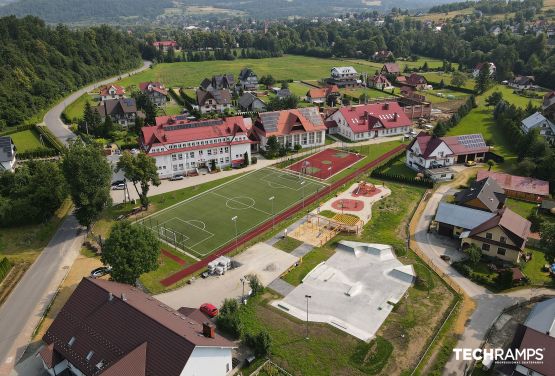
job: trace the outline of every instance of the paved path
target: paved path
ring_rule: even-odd
[[[61,117],[62,113],[67,105],[71,104],[84,94],[92,91],[101,85],[105,85],[114,82],[120,77],[135,74],[149,68],[151,63],[150,61],[143,61],[143,66],[131,72],[112,77],[85,87],[71,94],[48,111],[43,118],[43,122],[55,136],[65,144],[70,140],[74,138],[75,134],[69,130],[68,126],[62,122]]]
[[[476,302],[476,308],[471,317],[461,338],[457,344],[456,348],[479,348],[484,340],[488,329],[505,308],[522,301],[528,300],[532,297],[547,294],[555,294],[555,290],[545,289],[523,289],[501,294],[494,294],[485,288],[476,284],[460,274],[440,257],[443,253],[455,258],[459,258],[463,255],[448,241],[443,237],[426,232],[443,196],[452,188],[460,183],[456,181],[452,183],[441,185],[429,198],[423,213],[417,220],[416,229],[413,235],[417,246],[442,271],[447,275]],[[461,376],[470,365],[468,361],[457,361],[453,355],[446,365],[443,374],[450,376]]]
[[[268,287],[277,292],[284,297],[285,297],[295,289],[295,286],[294,286],[280,278],[277,278],[268,285]]]
[[[45,309],[49,304],[61,282],[79,253],[80,247],[85,235],[78,235],[79,226],[74,216],[70,215],[64,221],[54,236],[25,274],[0,309],[0,375],[8,375],[25,350],[35,328],[39,322]]]

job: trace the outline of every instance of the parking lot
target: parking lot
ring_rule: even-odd
[[[227,271],[223,276],[211,276],[205,279],[197,279],[191,284],[170,292],[158,295],[155,297],[170,307],[177,309],[184,306],[195,308],[206,302],[213,304],[219,307],[226,298],[237,298],[241,296],[243,287],[240,279],[247,274],[256,274],[265,287],[290,267],[297,262],[298,258],[264,243],[258,243],[232,259],[242,264],[240,267]],[[245,283],[245,293],[249,290],[248,283]]]

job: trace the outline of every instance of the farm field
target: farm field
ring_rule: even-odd
[[[18,152],[24,152],[44,147],[40,141],[38,133],[32,129],[14,133],[10,135],[16,147]]]
[[[147,227],[156,233],[160,239],[188,253],[201,258],[206,256],[234,239],[236,235],[241,235],[290,207],[323,188],[326,184],[307,178],[301,178],[296,174],[283,172],[270,168],[255,171],[205,192],[138,221],[139,224]],[[237,217],[234,224],[231,219]]]

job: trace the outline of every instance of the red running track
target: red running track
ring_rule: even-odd
[[[364,158],[364,156],[358,154],[329,148],[312,155],[287,167],[287,169],[297,172],[301,172],[305,166],[306,161],[310,164],[306,167],[319,169],[318,171],[306,174],[323,180],[327,179]],[[345,155],[342,157],[338,156],[340,155]],[[331,167],[331,171],[327,170]]]
[[[305,199],[305,206],[309,206],[330,192],[337,189],[357,177],[363,174],[406,149],[406,145],[399,145],[399,146],[382,155],[351,174],[341,179],[330,185],[328,189],[323,189],[311,196]],[[194,273],[206,267],[208,263],[223,255],[227,254],[235,249],[235,241],[233,240],[221,248],[204,259],[160,281],[165,287],[175,284],[189,275]],[[270,219],[251,231],[239,237],[237,241],[238,245],[242,245],[262,234],[272,228],[272,220]],[[275,216],[275,223],[279,223],[303,209],[302,202]]]
[[[186,264],[186,261],[171,253],[165,249],[161,249],[161,253],[166,257],[169,258],[177,263],[182,266]]]

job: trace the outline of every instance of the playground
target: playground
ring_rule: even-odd
[[[322,151],[312,155],[287,167],[289,170],[324,180],[328,179],[338,173],[356,163],[366,156],[355,153],[334,149],[326,149]]]

